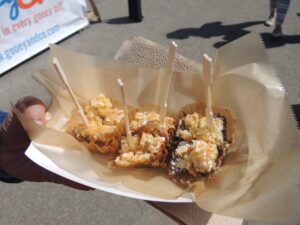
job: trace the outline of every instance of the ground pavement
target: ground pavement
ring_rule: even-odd
[[[112,58],[122,43],[133,36],[142,36],[166,46],[173,40],[179,45],[177,53],[199,62],[203,53],[214,55],[215,49],[240,36],[249,32],[257,32],[261,33],[266,42],[267,51],[285,88],[291,103],[300,103],[300,68],[299,64],[300,52],[300,1],[292,1],[283,29],[287,35],[285,41],[274,42],[269,35],[271,28],[264,27],[262,22],[268,15],[268,1],[254,0],[250,1],[228,0],[224,1],[214,0],[207,1],[203,0],[167,0],[163,1],[157,0],[143,1],[143,8],[144,20],[140,23],[132,23],[128,20],[127,1],[120,0],[104,1],[96,1],[104,23],[92,25],[62,42],[61,45],[77,51],[107,58]],[[158,224],[170,225],[176,223],[144,202],[113,195],[98,191],[85,193],[61,186],[47,183],[41,184],[26,182],[16,185],[0,183],[0,225],[46,225],[50,224],[73,225],[91,225],[95,224],[108,225],[136,225],[141,224],[145,225]],[[49,59],[49,50],[44,52],[15,68],[0,78],[0,109],[9,110],[8,100],[14,101],[25,95],[33,95],[38,96],[48,104],[51,96],[42,87],[31,78],[33,71],[46,65]],[[294,213],[293,219],[286,225],[294,225],[299,224],[300,214]],[[254,225],[273,224],[260,222],[244,221],[244,224]],[[296,199],[299,213],[300,197],[300,190]]]

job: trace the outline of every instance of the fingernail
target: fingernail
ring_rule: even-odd
[[[33,121],[39,125],[44,126],[45,126],[47,122],[46,120],[35,120]]]

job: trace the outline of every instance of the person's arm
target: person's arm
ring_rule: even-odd
[[[5,171],[1,170],[0,171],[0,181],[7,183],[19,183],[24,181],[22,180],[21,180],[17,178],[11,176],[6,173]],[[7,114],[9,113],[5,112],[0,111],[0,124],[1,126],[7,116],[9,115]],[[1,140],[0,138],[0,142],[1,144]]]
[[[92,188],[79,184],[55,174],[39,166],[29,159],[25,154],[25,152],[30,143],[30,139],[27,134],[22,125],[15,114],[11,112],[6,118],[0,129],[0,170],[6,174],[8,178],[16,179],[20,181],[45,182],[49,182],[61,184],[77,189],[84,190],[92,190]],[[46,124],[45,116],[46,110],[42,101],[34,97],[29,96],[21,99],[16,103],[16,107],[26,118],[33,120],[42,125]]]

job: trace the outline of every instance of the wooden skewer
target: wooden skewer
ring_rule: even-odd
[[[203,65],[203,73],[205,89],[206,97],[206,108],[205,112],[208,124],[209,129],[213,128],[212,127],[213,120],[212,103],[211,91],[212,89],[212,60],[207,54],[203,54],[202,67]]]
[[[116,80],[117,81],[121,89],[123,103],[124,111],[125,126],[126,130],[127,140],[129,144],[130,149],[133,149],[132,136],[129,123],[129,118],[127,105],[127,100],[125,91],[124,84],[120,78]]]
[[[175,61],[176,53],[178,45],[173,41],[172,41],[169,47],[169,51],[168,58],[166,66],[167,72],[169,73],[173,70],[173,66]]]
[[[160,112],[162,116],[160,116],[160,122],[161,126],[163,126],[164,128],[165,124],[165,119],[167,111],[167,103],[164,103],[164,105],[162,109],[161,108]]]
[[[165,119],[167,111],[167,107],[168,97],[172,80],[173,78],[173,72],[172,74],[173,67],[175,60],[176,53],[177,49],[177,45],[173,40],[170,45],[169,50],[168,60],[166,66],[166,75],[167,77],[165,87],[165,91],[163,94],[163,98],[161,99],[160,110],[159,115],[160,113],[160,123],[163,124],[164,124]],[[161,84],[162,83],[158,84],[161,85]]]
[[[55,56],[53,59],[53,64],[57,72],[60,76],[67,89],[75,104],[78,109],[79,112],[84,122],[87,127],[89,126],[89,123],[87,118],[75,95],[72,90],[70,84],[69,84],[66,76],[57,58]]]

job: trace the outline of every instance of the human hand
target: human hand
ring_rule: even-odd
[[[92,188],[79,184],[55,174],[39,166],[32,161],[24,154],[30,143],[30,139],[22,125],[16,115],[12,111],[3,124],[0,129],[0,169],[1,169],[11,176],[25,181],[42,182],[48,182],[62,184],[80,190],[92,190]],[[47,121],[45,118],[46,111],[45,106],[42,101],[34,97],[28,96],[19,100],[16,104],[16,108],[28,119],[33,120],[41,125],[45,125]]]

